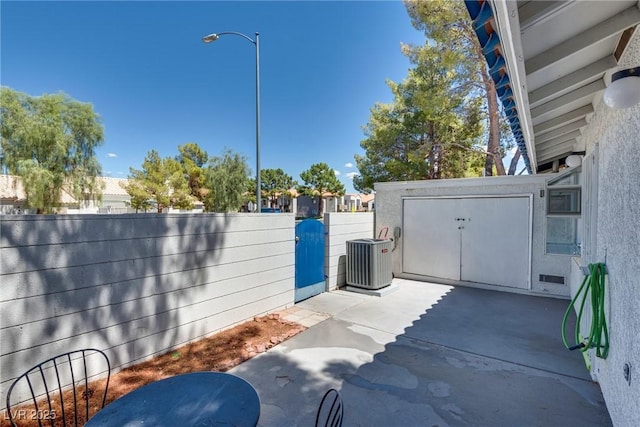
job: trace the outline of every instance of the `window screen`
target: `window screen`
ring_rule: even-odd
[[[547,213],[550,214],[573,215],[571,214],[579,215],[581,211],[581,188],[548,188],[548,208]]]

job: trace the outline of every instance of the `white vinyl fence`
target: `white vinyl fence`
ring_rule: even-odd
[[[293,214],[134,214],[128,215],[3,216],[0,220],[0,343],[0,401],[4,401],[6,391],[14,378],[37,363],[54,355],[79,348],[94,347],[106,351],[115,370],[232,326],[255,316],[293,305],[295,260],[294,236],[295,220]]]
[[[346,241],[351,240],[365,238],[374,238],[374,221],[373,212],[359,212],[357,213],[325,213],[324,218],[326,238],[325,241],[325,271],[327,291],[333,290],[346,284]]]

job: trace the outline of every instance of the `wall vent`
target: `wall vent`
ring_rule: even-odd
[[[557,284],[560,284],[564,285],[565,283],[565,277],[563,276],[559,276],[543,274],[539,274],[539,281],[542,282]]]

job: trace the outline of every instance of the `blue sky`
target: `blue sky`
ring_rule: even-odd
[[[255,46],[239,37],[226,36],[211,44],[203,44],[201,37],[212,32],[239,31],[253,38],[256,31],[260,32],[261,101],[261,168],[282,168],[296,179],[313,163],[326,162],[337,171],[348,192],[353,191],[349,173],[356,172],[354,155],[362,152],[359,143],[364,137],[362,129],[375,102],[388,102],[393,98],[384,80],[402,80],[411,64],[400,52],[401,43],[423,43],[424,35],[412,28],[402,1],[374,2],[216,2],[1,2],[1,84],[31,95],[63,91],[75,99],[92,104],[104,123],[105,141],[97,152],[105,176],[126,177],[131,166],[139,169],[147,152],[154,148],[163,156],[176,156],[178,145],[193,141],[215,156],[226,147],[245,155],[255,173]]]

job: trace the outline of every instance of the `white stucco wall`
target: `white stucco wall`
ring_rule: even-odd
[[[625,426],[640,426],[640,220],[640,105],[625,110],[612,110],[602,103],[598,103],[581,140],[586,146],[587,155],[592,152],[597,143],[599,147],[599,173],[597,235],[597,262],[606,262],[608,273],[607,294],[606,301],[610,339],[610,351],[607,360],[592,358],[595,376],[600,384],[614,425]],[[621,68],[640,67],[640,30],[637,29],[619,64]],[[632,366],[631,383],[627,382],[622,374],[625,362]]]
[[[395,227],[402,227],[402,197],[437,196],[467,196],[488,195],[533,194],[532,233],[531,290],[527,293],[569,297],[569,286],[538,281],[540,274],[569,277],[571,257],[563,255],[545,254],[546,198],[546,192],[542,197],[540,191],[545,189],[545,183],[551,176],[535,176],[511,176],[476,178],[441,180],[383,183],[376,183],[376,216],[375,220],[376,234],[384,227],[388,227],[391,237]],[[393,271],[396,276],[402,277],[402,251],[397,249],[393,253]],[[504,290],[516,290],[514,289],[500,288]],[[402,247],[398,241],[398,248]]]

